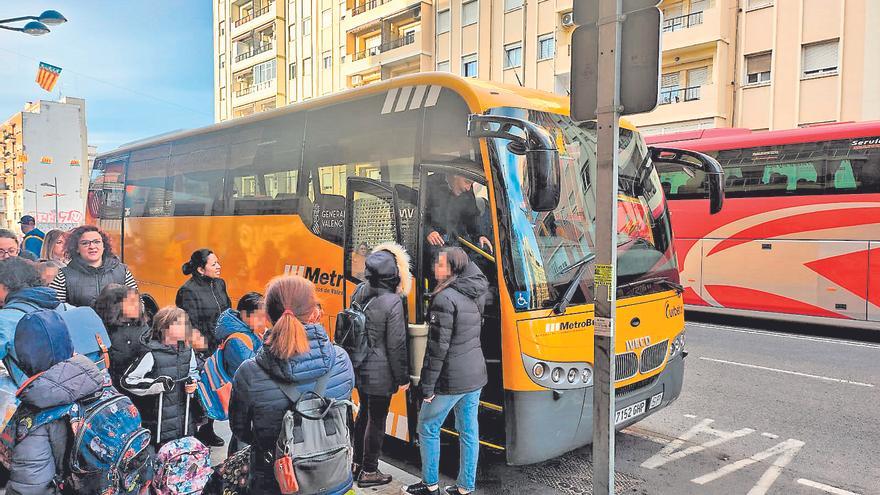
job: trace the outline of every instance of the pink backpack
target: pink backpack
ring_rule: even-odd
[[[153,480],[153,490],[156,495],[194,495],[202,493],[213,472],[210,449],[194,437],[186,436],[179,439],[168,442],[161,447],[156,456],[156,468]],[[161,416],[163,393],[160,396],[157,438],[161,438]],[[189,421],[189,402],[192,396],[187,396],[185,426]]]

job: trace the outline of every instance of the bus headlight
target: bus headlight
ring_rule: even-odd
[[[581,377],[583,384],[587,384],[591,383],[592,377],[592,370],[589,368],[584,368],[581,372]]]
[[[574,384],[577,379],[579,374],[579,370],[576,368],[571,368],[569,371],[567,376],[568,382]]]
[[[551,378],[553,382],[557,383],[562,379],[563,369],[560,367],[558,367],[553,369],[551,373]]]
[[[539,362],[539,363],[535,364],[532,371],[535,378],[539,379],[543,378],[547,370],[547,366],[543,363]]]
[[[685,348],[685,331],[683,331],[675,337],[672,342],[669,349],[669,360],[683,353]]]

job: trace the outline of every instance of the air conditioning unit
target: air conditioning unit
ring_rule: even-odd
[[[563,27],[569,28],[574,26],[574,21],[573,12],[567,12],[562,15],[562,22],[561,22]]]
[[[354,85],[359,85],[361,84],[363,80],[363,76],[359,74],[358,74],[351,76],[351,84]]]

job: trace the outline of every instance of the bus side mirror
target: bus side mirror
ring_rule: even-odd
[[[699,170],[705,174],[705,184],[709,192],[710,214],[716,214],[722,210],[724,199],[724,172],[719,162],[710,156],[703,153],[681,149],[650,147],[651,158],[653,163],[666,163],[680,166],[688,169]]]
[[[468,120],[468,136],[472,138],[497,138],[511,141],[507,145],[508,152],[518,155],[525,155],[527,166],[528,197],[531,209],[538,212],[552,211],[557,207],[560,199],[561,175],[558,150],[555,141],[545,129],[525,120],[509,117],[472,114]],[[514,134],[514,130],[521,131]]]

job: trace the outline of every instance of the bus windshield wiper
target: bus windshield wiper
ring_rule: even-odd
[[[571,300],[580,281],[585,273],[590,261],[594,260],[596,256],[594,253],[589,253],[575,263],[562,270],[559,275],[564,274],[577,268],[577,273],[573,276],[564,292],[558,301],[554,304],[553,309],[554,313],[558,315],[564,314]]]
[[[616,288],[619,290],[649,284],[657,284],[665,286],[676,291],[677,294],[682,294],[684,291],[684,286],[680,284],[663,277],[654,277],[620,285]]]

